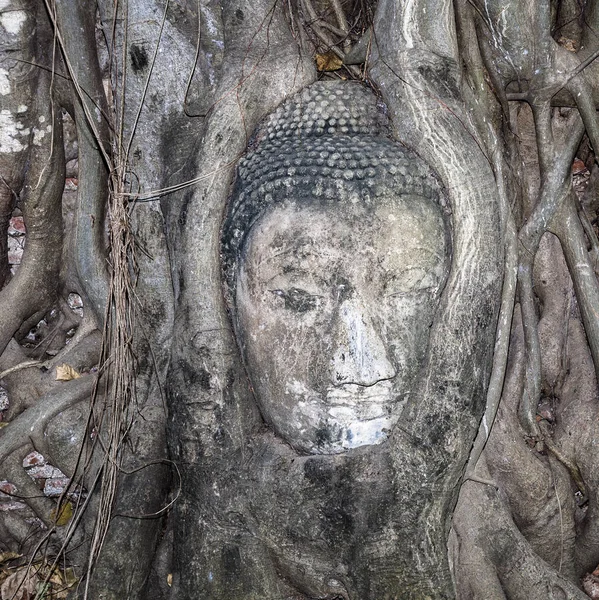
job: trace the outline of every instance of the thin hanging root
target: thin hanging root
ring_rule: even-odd
[[[599,382],[599,318],[599,286],[592,261],[586,248],[586,242],[583,229],[571,196],[561,211],[552,222],[552,230],[560,240],[573,283],[577,301],[580,307],[582,318],[594,363],[596,376]]]
[[[517,281],[518,256],[517,249],[517,237],[514,220],[510,212],[506,228],[506,248],[505,269],[500,312],[498,321],[496,341],[494,351],[492,372],[487,392],[487,404],[467,465],[465,478],[482,483],[494,484],[490,481],[478,478],[474,474],[477,464],[486,444],[497,413],[503,389],[509,346],[510,334]]]
[[[526,364],[524,388],[518,410],[518,416],[520,424],[526,433],[532,437],[538,437],[540,433],[536,419],[536,409],[541,390],[541,358],[538,334],[538,321],[534,304],[532,277],[532,270],[534,258],[529,251],[525,250],[526,254],[519,267],[518,286],[526,353]]]
[[[340,0],[330,0],[340,29],[347,35],[349,28],[346,16],[344,11],[339,1]]]
[[[344,32],[342,37],[344,37],[343,44],[345,52],[349,50],[351,43],[348,37],[349,28],[346,16],[340,3],[339,0],[330,0],[340,29]]]
[[[577,116],[567,139],[563,144],[564,149],[558,153],[548,117],[548,103],[546,102],[535,108],[535,127],[540,150],[543,145],[549,146],[539,155],[543,185],[538,203],[530,217],[519,233],[520,249],[520,261],[518,279],[518,287],[525,341],[526,371],[524,388],[518,411],[519,422],[529,436],[538,437],[540,433],[536,419],[536,411],[541,389],[541,359],[538,335],[538,320],[534,303],[532,272],[535,257],[541,238],[549,230],[549,225],[563,206],[568,204],[567,199],[571,191],[571,166],[584,131],[582,120]]]
[[[100,555],[111,521],[125,441],[130,425],[131,418],[130,409],[135,397],[135,362],[131,345],[134,328],[134,285],[132,273],[136,271],[134,256],[134,243],[128,220],[128,201],[122,190],[124,177],[122,172],[116,172],[114,176],[109,212],[110,224],[110,248],[111,278],[109,307],[106,314],[104,335],[105,339],[102,362],[106,367],[110,387],[108,391],[108,424],[102,428],[101,434],[105,455],[102,468],[103,473],[100,490],[100,502],[92,539],[88,565],[89,573]],[[88,598],[90,578],[86,579],[85,598]]]

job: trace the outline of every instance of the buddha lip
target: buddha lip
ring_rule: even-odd
[[[389,402],[391,399],[392,386],[390,382],[382,382],[369,387],[352,384],[346,384],[345,386],[331,390],[327,394],[327,400],[330,405],[335,406],[346,406],[355,403],[383,404]]]

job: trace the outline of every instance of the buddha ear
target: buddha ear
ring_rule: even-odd
[[[239,308],[241,304],[250,300],[252,296],[247,271],[243,264],[238,264],[234,289],[232,290],[230,306],[231,320],[234,334],[239,341],[243,338],[243,332],[239,320]]]
[[[249,294],[249,287],[247,271],[244,264],[240,263],[237,267],[236,283],[235,286],[233,300],[236,309],[237,299],[239,296],[243,297]]]

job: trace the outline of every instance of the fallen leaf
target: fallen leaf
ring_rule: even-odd
[[[318,71],[333,71],[337,70],[341,68],[343,64],[342,59],[337,56],[334,52],[330,51],[323,54],[316,54],[315,58]]]
[[[24,567],[19,569],[4,581],[0,589],[0,596],[1,600],[29,600],[34,597],[36,590],[37,584],[39,580],[34,571],[28,567]]]
[[[56,367],[56,381],[68,381],[79,378],[81,375],[71,366],[65,363],[61,365]]]
[[[63,582],[64,586],[68,589],[74,586],[79,580],[75,573],[75,570],[71,567],[62,570]]]
[[[594,574],[587,573],[582,581],[582,585],[585,592],[592,600],[599,600],[599,578],[593,575]]]
[[[44,487],[44,494],[48,497],[57,497],[61,496],[65,489],[69,484],[71,480],[67,477],[53,477],[45,480]]]
[[[167,576],[167,584],[170,588],[172,585],[173,577],[172,573],[169,573]]]
[[[576,175],[577,174],[581,173],[587,170],[587,168],[585,164],[582,160],[578,159],[575,159],[572,166],[572,173]]]
[[[20,558],[24,555],[14,552],[10,551],[8,552],[0,553],[0,564],[4,563],[5,562],[19,558]]]
[[[0,600],[7,600],[50,600],[66,600],[72,588],[77,584],[78,580],[72,568],[61,569],[51,568],[48,562],[30,564],[21,567],[4,579],[0,588]],[[3,571],[0,571],[0,582],[2,579]]]
[[[57,515],[57,509],[53,509],[50,513],[50,518],[59,526],[64,526],[69,522],[73,515],[73,507],[71,502],[64,502],[60,508],[60,510]]]
[[[576,41],[572,39],[561,36],[558,40],[558,44],[565,48],[568,51],[576,53],[578,50],[578,45]]]
[[[26,234],[26,230],[23,218],[22,216],[18,217],[12,217],[9,222],[8,235],[14,237],[21,236]]]
[[[24,468],[32,467],[34,466],[45,465],[45,459],[38,451],[33,451],[27,455],[23,460],[22,464]]]
[[[10,496],[15,494],[18,490],[16,486],[8,481],[4,480],[5,481],[0,481],[0,492],[1,492]]]

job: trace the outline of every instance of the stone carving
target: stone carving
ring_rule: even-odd
[[[358,84],[321,82],[313,85],[283,104],[256,132],[247,156],[240,162],[236,183],[223,228],[223,258],[226,293],[243,359],[263,417],[279,437],[301,454],[333,454],[384,442],[400,417],[402,408],[415,384],[427,350],[428,333],[449,269],[450,243],[443,190],[428,166],[410,151],[390,139],[386,116],[371,92]]]
[[[437,553],[437,540],[445,537],[442,518],[429,519],[429,510],[439,511],[433,491],[448,464],[434,443],[419,443],[414,433],[424,387],[431,385],[436,407],[447,401],[452,407],[455,387],[439,364],[439,343],[429,344],[429,335],[439,335],[439,320],[444,308],[452,246],[444,191],[432,170],[413,153],[391,139],[386,114],[371,91],[355,82],[315,83],[281,105],[257,130],[239,166],[220,234],[225,297],[247,376],[230,368],[222,400],[205,411],[206,425],[196,451],[201,456],[193,490],[202,518],[184,523],[193,529],[201,564],[195,584],[198,597],[214,599],[332,599],[360,600],[402,597],[425,598],[432,587],[421,575],[422,565],[441,565],[446,555],[445,547]],[[436,409],[430,419],[426,408],[421,429],[436,441],[455,424]],[[401,540],[423,539],[422,545],[404,544]]]

